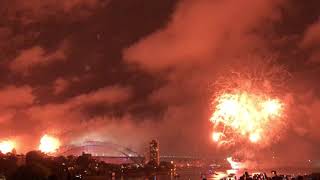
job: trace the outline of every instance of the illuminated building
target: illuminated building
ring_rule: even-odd
[[[160,162],[159,157],[159,144],[156,140],[152,140],[149,145],[149,163],[153,164],[158,166]]]

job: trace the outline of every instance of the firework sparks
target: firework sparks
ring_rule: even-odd
[[[215,85],[216,90],[212,105],[213,111],[210,120],[213,124],[213,129],[212,140],[220,145],[227,144],[231,145],[244,140],[254,144],[262,144],[272,139],[278,131],[283,123],[285,104],[282,99],[277,96],[280,91],[284,89],[281,86],[286,75],[286,71],[282,70],[281,67],[275,66],[271,63],[259,63],[255,66],[248,66],[249,68],[241,69],[241,73],[234,71],[218,79]]]
[[[213,141],[218,142],[219,141],[222,134],[220,133],[213,132],[212,135],[212,139]]]
[[[45,135],[41,138],[39,148],[39,150],[45,153],[54,153],[59,149],[60,145],[60,141],[56,138],[51,136]]]
[[[271,122],[277,120],[277,118],[281,116],[283,105],[279,99],[272,99],[264,95],[259,95],[251,94],[246,92],[233,93],[235,94],[225,93],[220,96],[215,100],[214,104],[216,104],[214,113],[212,114],[211,121],[214,125],[215,131],[212,136],[213,140],[217,142],[231,136],[233,137],[239,135],[247,138],[250,142],[255,143],[259,142],[264,136],[266,129]],[[232,140],[225,140],[230,142]]]
[[[15,143],[13,141],[7,140],[8,141],[4,141],[0,142],[0,149],[1,153],[7,154],[6,153],[12,152],[15,146]]]
[[[257,143],[261,138],[260,134],[258,133],[252,133],[254,134],[250,134],[249,139],[252,143]]]

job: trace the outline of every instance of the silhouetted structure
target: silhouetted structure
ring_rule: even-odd
[[[158,141],[154,140],[152,140],[149,145],[149,164],[153,164],[157,166],[159,166],[160,161],[159,154],[159,145]]]

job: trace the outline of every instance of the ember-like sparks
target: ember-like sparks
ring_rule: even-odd
[[[60,141],[56,138],[48,135],[44,135],[41,139],[40,141],[39,150],[45,153],[54,153],[59,149],[60,145]]]
[[[15,143],[13,141],[7,140],[5,141],[0,142],[0,149],[1,153],[7,154],[6,153],[12,152],[15,147]]]

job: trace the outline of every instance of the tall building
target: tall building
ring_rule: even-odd
[[[154,140],[152,140],[149,145],[149,163],[156,165],[159,165],[160,161],[159,152],[159,145],[158,141]]]

